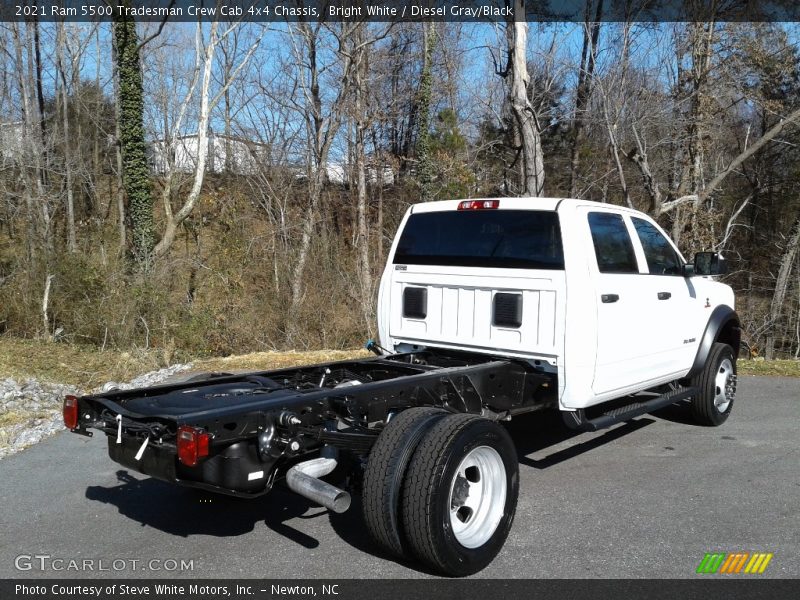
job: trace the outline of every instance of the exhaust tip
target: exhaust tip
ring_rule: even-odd
[[[335,496],[329,507],[331,509],[335,512],[340,514],[346,512],[350,508],[351,502],[351,497],[349,493],[342,491]]]
[[[342,513],[348,510],[351,504],[351,497],[349,493],[334,486],[318,478],[331,473],[337,465],[337,461],[333,458],[319,457],[298,464],[289,469],[286,476],[287,487],[296,493],[324,507],[337,513]]]

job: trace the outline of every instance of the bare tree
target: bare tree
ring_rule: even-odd
[[[65,62],[64,55],[65,48],[69,46],[69,37],[66,33],[64,22],[57,22],[56,56],[56,62],[60,80],[60,92],[63,135],[65,140],[70,140],[70,125],[68,105],[68,69]],[[69,252],[75,252],[76,246],[74,187],[73,162],[71,156],[65,155],[64,160],[66,195],[67,237],[67,248]],[[70,65],[74,71],[75,65]]]
[[[603,13],[603,0],[596,0],[594,19],[591,18],[591,10],[593,3],[587,3],[583,31],[583,41],[580,66],[578,73],[571,145],[570,172],[570,197],[577,198],[578,190],[578,173],[580,165],[580,155],[579,150],[587,118],[587,110],[593,87],[598,48],[598,41],[601,25],[600,21]]]
[[[527,66],[527,43],[528,25],[525,19],[525,0],[513,0],[513,17],[506,23],[506,35],[508,60],[505,68],[500,74],[506,79],[507,91],[507,98],[521,142],[522,152],[522,194],[529,196],[540,196],[544,189],[544,164],[539,123],[528,94],[530,79]]]
[[[341,32],[347,36],[339,40],[339,50],[343,57],[352,63],[350,71],[352,79],[347,85],[350,89],[352,112],[351,119],[353,123],[353,152],[356,180],[357,247],[360,290],[360,299],[365,325],[368,331],[373,332],[375,316],[374,299],[376,288],[372,273],[367,181],[366,147],[367,137],[371,126],[377,118],[375,106],[377,99],[370,95],[370,89],[377,88],[373,83],[378,73],[369,59],[377,42],[388,35],[391,25],[371,27],[366,23],[360,23],[358,27]],[[379,165],[373,163],[373,176],[379,186],[384,174]]]
[[[334,30],[322,22],[312,24],[301,21],[291,26],[290,39],[295,59],[301,68],[297,76],[299,98],[294,107],[302,114],[306,129],[308,162],[307,173],[308,198],[291,279],[291,296],[287,322],[287,337],[290,341],[294,335],[303,291],[303,277],[314,231],[315,223],[326,178],[330,151],[346,114],[338,108],[345,105],[363,80],[363,65],[366,58],[365,52],[378,38],[362,36],[363,22],[343,23]],[[332,98],[326,101],[321,85],[321,76],[335,65],[339,71],[332,85]],[[366,208],[366,184],[365,178],[359,196],[359,221],[363,222],[362,239],[364,247],[367,243]],[[372,288],[369,270],[369,257],[361,255],[361,286],[365,291]],[[324,62],[322,55],[325,51],[325,39],[330,36],[335,45],[333,64]],[[363,105],[363,91],[355,94]]]
[[[192,212],[199,198],[206,172],[206,165],[208,158],[208,135],[211,113],[226,93],[235,79],[245,67],[261,42],[263,31],[244,53],[239,62],[229,73],[221,88],[212,95],[211,86],[215,52],[222,41],[238,28],[238,23],[232,24],[221,33],[219,29],[220,21],[213,21],[210,27],[209,37],[204,46],[203,25],[198,23],[195,40],[196,62],[189,89],[180,106],[178,118],[172,129],[172,149],[176,146],[187,108],[193,97],[198,83],[199,107],[197,126],[197,154],[191,187],[183,203],[176,213],[172,208],[171,183],[174,171],[174,160],[168,157],[167,164],[166,181],[162,195],[165,214],[164,230],[153,251],[154,257],[159,258],[167,254],[175,240],[178,229]]]
[[[783,250],[779,264],[779,268],[774,291],[770,305],[770,327],[767,337],[765,352],[765,359],[770,360],[775,359],[776,331],[778,322],[784,309],[784,305],[791,272],[800,247],[800,216],[794,222]]]
[[[38,103],[35,103],[37,78],[34,77],[35,63],[31,27],[27,26],[23,29],[21,24],[14,22],[11,26],[15,60],[16,81],[22,101],[22,110],[23,122],[20,158],[20,170],[25,181],[23,192],[26,204],[30,237],[29,254],[33,256],[35,243],[42,245],[48,254],[52,249],[51,211],[50,202],[45,190],[44,169],[43,161],[45,145],[43,134],[42,117]]]

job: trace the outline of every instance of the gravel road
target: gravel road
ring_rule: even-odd
[[[705,552],[761,551],[775,553],[764,577],[800,577],[800,379],[741,377],[737,402],[730,420],[720,428],[702,428],[689,423],[687,411],[678,405],[604,432],[576,435],[563,429],[557,420],[534,415],[516,419],[510,426],[520,454],[520,499],[511,535],[499,557],[478,577],[511,578],[526,577],[692,578]],[[414,564],[399,563],[378,554],[365,535],[357,500],[350,512],[335,516],[287,492],[278,490],[259,500],[248,501],[214,496],[172,486],[129,471],[107,459],[105,438],[96,434],[92,440],[63,432],[0,462],[0,577],[332,577],[429,577]],[[53,569],[73,561],[91,560],[93,568],[79,571]],[[192,569],[170,570],[182,561],[191,561]],[[26,559],[38,553],[48,559]]]

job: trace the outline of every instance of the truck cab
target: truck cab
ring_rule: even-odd
[[[400,352],[432,347],[492,353],[523,359],[538,369],[555,376],[559,409],[574,411],[690,377],[698,370],[704,348],[720,335],[738,350],[738,327],[732,290],[686,260],[660,226],[647,215],[628,208],[575,199],[547,198],[505,198],[482,200],[444,201],[413,205],[407,210],[391,249],[379,291],[379,330],[382,346]],[[707,264],[705,253],[699,263]]]

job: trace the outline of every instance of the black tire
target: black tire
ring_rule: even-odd
[[[397,557],[404,557],[405,547],[399,515],[399,509],[403,479],[412,455],[426,432],[440,419],[449,413],[437,408],[417,407],[407,409],[391,419],[371,449],[364,476],[362,501],[364,518],[370,535],[381,549]]]
[[[496,423],[474,415],[458,414],[445,417],[433,426],[422,441],[413,457],[404,481],[402,510],[403,528],[410,547],[416,557],[434,570],[450,576],[465,576],[478,572],[489,564],[502,548],[512,525],[517,502],[519,483],[518,460],[512,440],[506,431]],[[465,475],[460,476],[461,462],[482,454],[492,457],[490,463],[497,468],[473,471],[478,475],[470,475],[471,466],[464,469]],[[473,536],[467,531],[456,532],[452,524],[458,518],[469,531],[469,526],[478,525],[481,535]],[[487,500],[503,497],[490,492],[501,484],[506,494],[501,507]],[[480,501],[476,510],[467,507],[466,501],[473,493]],[[489,491],[479,491],[484,482],[490,485]],[[464,508],[468,511],[465,520],[460,516]],[[489,517],[483,519],[484,509],[489,511]]]
[[[730,345],[720,343],[714,343],[708,356],[702,371],[692,379],[691,385],[699,388],[700,392],[691,401],[691,410],[693,417],[698,424],[709,426],[718,426],[725,422],[730,414],[735,400],[736,382],[736,360],[734,352]]]

